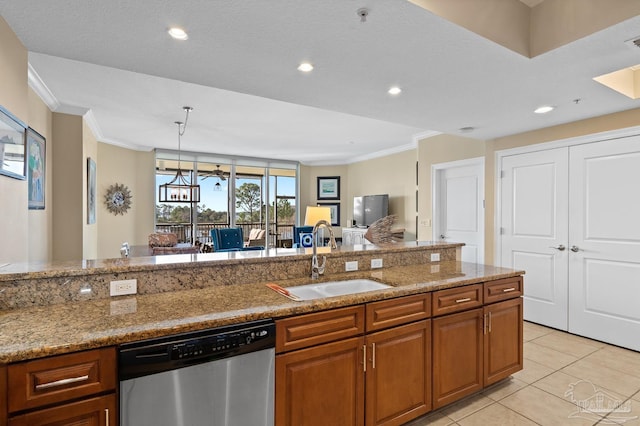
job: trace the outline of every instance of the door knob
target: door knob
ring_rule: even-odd
[[[441,239],[445,239],[449,237],[446,236],[441,234],[440,237]]]
[[[579,246],[574,245],[569,249],[573,252],[578,252],[582,250],[578,247]]]
[[[549,247],[555,249],[559,251],[563,251],[567,248],[563,245],[561,244],[556,247],[552,246]]]

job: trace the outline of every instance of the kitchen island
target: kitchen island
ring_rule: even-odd
[[[392,287],[370,292],[305,301],[293,301],[267,288],[265,284],[274,282],[285,288],[310,282],[310,253],[302,249],[278,249],[250,252],[166,256],[158,258],[115,259],[91,263],[67,264],[62,268],[51,266],[10,266],[0,270],[0,307],[0,363],[0,379],[6,380],[7,365],[14,363],[93,349],[114,347],[124,343],[267,318],[283,319],[413,296],[519,277],[524,272],[503,268],[465,263],[458,260],[460,244],[434,243],[401,243],[387,246],[365,246],[345,247],[326,254],[328,268],[323,280],[370,279],[387,284]],[[138,280],[138,295],[108,297],[108,284],[111,279],[134,279]],[[344,272],[344,261],[359,261],[360,271]],[[384,268],[370,269],[371,259],[383,259]],[[440,261],[430,261],[433,253],[439,253]]]

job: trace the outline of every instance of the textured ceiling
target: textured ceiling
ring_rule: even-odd
[[[58,111],[82,113],[91,110],[91,123],[102,141],[140,148],[178,148],[173,121],[183,119],[182,105],[195,107],[182,145],[185,150],[298,160],[311,164],[338,164],[411,147],[417,134],[432,131],[459,134],[459,128],[471,126],[477,130],[463,135],[483,140],[638,107],[638,103],[593,82],[592,77],[640,63],[640,49],[632,49],[623,42],[640,34],[639,16],[529,60],[406,1],[304,0],[186,1],[154,0],[123,1],[69,0],[46,2],[35,0],[6,0],[0,3],[0,13],[30,52],[30,65],[50,92],[49,104]],[[190,38],[185,42],[174,41],[165,32],[172,24],[186,28]],[[295,67],[304,60],[314,63],[314,72],[302,75]],[[556,105],[556,110],[544,116],[531,113],[542,104]],[[366,22],[361,23],[355,11],[362,6],[371,10]],[[395,97],[385,93],[391,85],[399,85],[404,91]]]

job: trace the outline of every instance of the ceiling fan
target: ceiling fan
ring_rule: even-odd
[[[206,176],[203,177],[203,179],[207,177],[216,177],[220,180],[223,181],[227,179],[230,176],[230,172],[226,172],[221,169],[220,170],[220,165],[216,165],[216,169],[211,172]]]

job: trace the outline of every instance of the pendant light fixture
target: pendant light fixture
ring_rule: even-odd
[[[185,117],[184,122],[178,121],[175,122],[178,128],[178,167],[175,178],[168,183],[159,186],[159,203],[166,203],[171,202],[180,203],[198,203],[200,200],[200,186],[191,184],[188,178],[183,175],[181,168],[181,138],[184,134],[187,125],[189,114],[194,108],[184,105]]]

